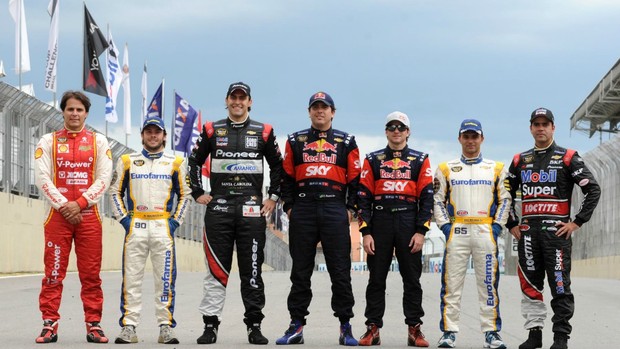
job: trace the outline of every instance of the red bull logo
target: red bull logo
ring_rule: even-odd
[[[381,162],[381,166],[380,173],[381,178],[402,179],[411,179],[411,166],[408,161],[403,161],[398,158],[394,158],[394,159]],[[384,169],[391,169],[389,171]],[[404,171],[400,170],[403,169]]]
[[[394,158],[394,159],[386,161],[382,161],[381,166],[381,167],[386,168],[390,168],[394,170],[405,169],[411,169],[409,162],[400,160],[399,158]]]
[[[303,151],[312,150],[318,152],[323,152],[330,151],[334,153],[338,152],[337,151],[336,147],[332,144],[328,142],[324,139],[320,139],[316,141],[309,143],[305,143],[304,146]]]

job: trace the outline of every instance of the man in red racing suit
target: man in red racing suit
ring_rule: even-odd
[[[104,336],[99,324],[102,313],[103,293],[101,287],[100,273],[102,253],[102,228],[97,203],[109,187],[113,166],[108,142],[105,136],[85,129],[85,122],[90,106],[90,100],[81,92],[68,91],[63,96],[60,104],[64,118],[64,129],[44,135],[39,142],[35,151],[35,172],[37,186],[45,198],[47,217],[44,224],[45,245],[44,256],[45,272],[39,299],[40,308],[44,322],[42,333],[36,340],[37,343],[47,343],[56,341],[62,290],[72,244],[74,241],[79,276],[82,287],[81,294],[87,327],[87,341],[92,342],[107,343],[108,339]]]

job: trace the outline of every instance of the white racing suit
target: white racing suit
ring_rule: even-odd
[[[446,248],[444,253],[440,309],[441,313],[440,327],[441,331],[459,332],[460,304],[461,296],[470,255],[472,256],[477,283],[480,312],[481,328],[483,332],[501,330],[498,289],[499,274],[497,238],[508,218],[511,200],[510,193],[505,187],[506,172],[502,163],[484,159],[480,156],[474,159],[461,158],[440,164],[436,172],[434,182],[434,215],[436,223],[444,233],[446,240]]]
[[[124,155],[118,160],[111,187],[111,198],[113,214],[126,230],[123,252],[123,276],[120,305],[121,315],[119,322],[120,326],[139,325],[141,307],[142,285],[146,260],[150,253],[154,276],[155,292],[154,296],[156,316],[158,325],[176,325],[173,315],[174,309],[176,269],[176,257],[174,239],[174,231],[181,224],[190,204],[191,190],[188,183],[187,164],[183,158],[162,153],[150,154],[144,150],[142,152]]]

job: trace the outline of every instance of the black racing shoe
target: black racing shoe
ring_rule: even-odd
[[[542,328],[540,327],[535,327],[529,330],[529,332],[528,339],[519,346],[519,349],[534,349],[541,348],[542,346]]]
[[[554,341],[550,349],[566,349],[568,348],[567,343],[569,338],[568,334],[564,333],[555,332],[554,335]]]
[[[265,345],[269,343],[269,340],[262,334],[261,330],[260,323],[254,323],[247,327],[248,341],[250,344]]]
[[[216,343],[219,323],[217,316],[203,316],[203,320],[205,324],[204,330],[202,335],[197,339],[197,344],[211,344]]]

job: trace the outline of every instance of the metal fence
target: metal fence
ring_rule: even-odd
[[[602,193],[597,207],[590,221],[584,225],[573,237],[573,259],[577,260],[613,256],[620,256],[620,237],[617,232],[620,227],[620,149],[620,138],[616,137],[606,142],[583,156],[584,161],[600,185]],[[577,186],[573,195],[573,216],[579,208],[578,202],[582,201],[583,195]]]
[[[63,119],[62,112],[54,107],[7,84],[0,81],[0,191],[8,192],[33,199],[40,199],[39,191],[35,184],[34,169],[33,165],[35,148],[40,138],[45,134],[61,129],[63,125]],[[191,205],[184,224],[176,232],[176,237],[198,241],[202,241],[204,207],[200,205]],[[108,138],[114,161],[124,154],[135,151],[113,139]],[[100,210],[104,216],[111,217],[109,194],[106,194],[100,204]],[[98,131],[88,125],[86,125],[88,130]]]

